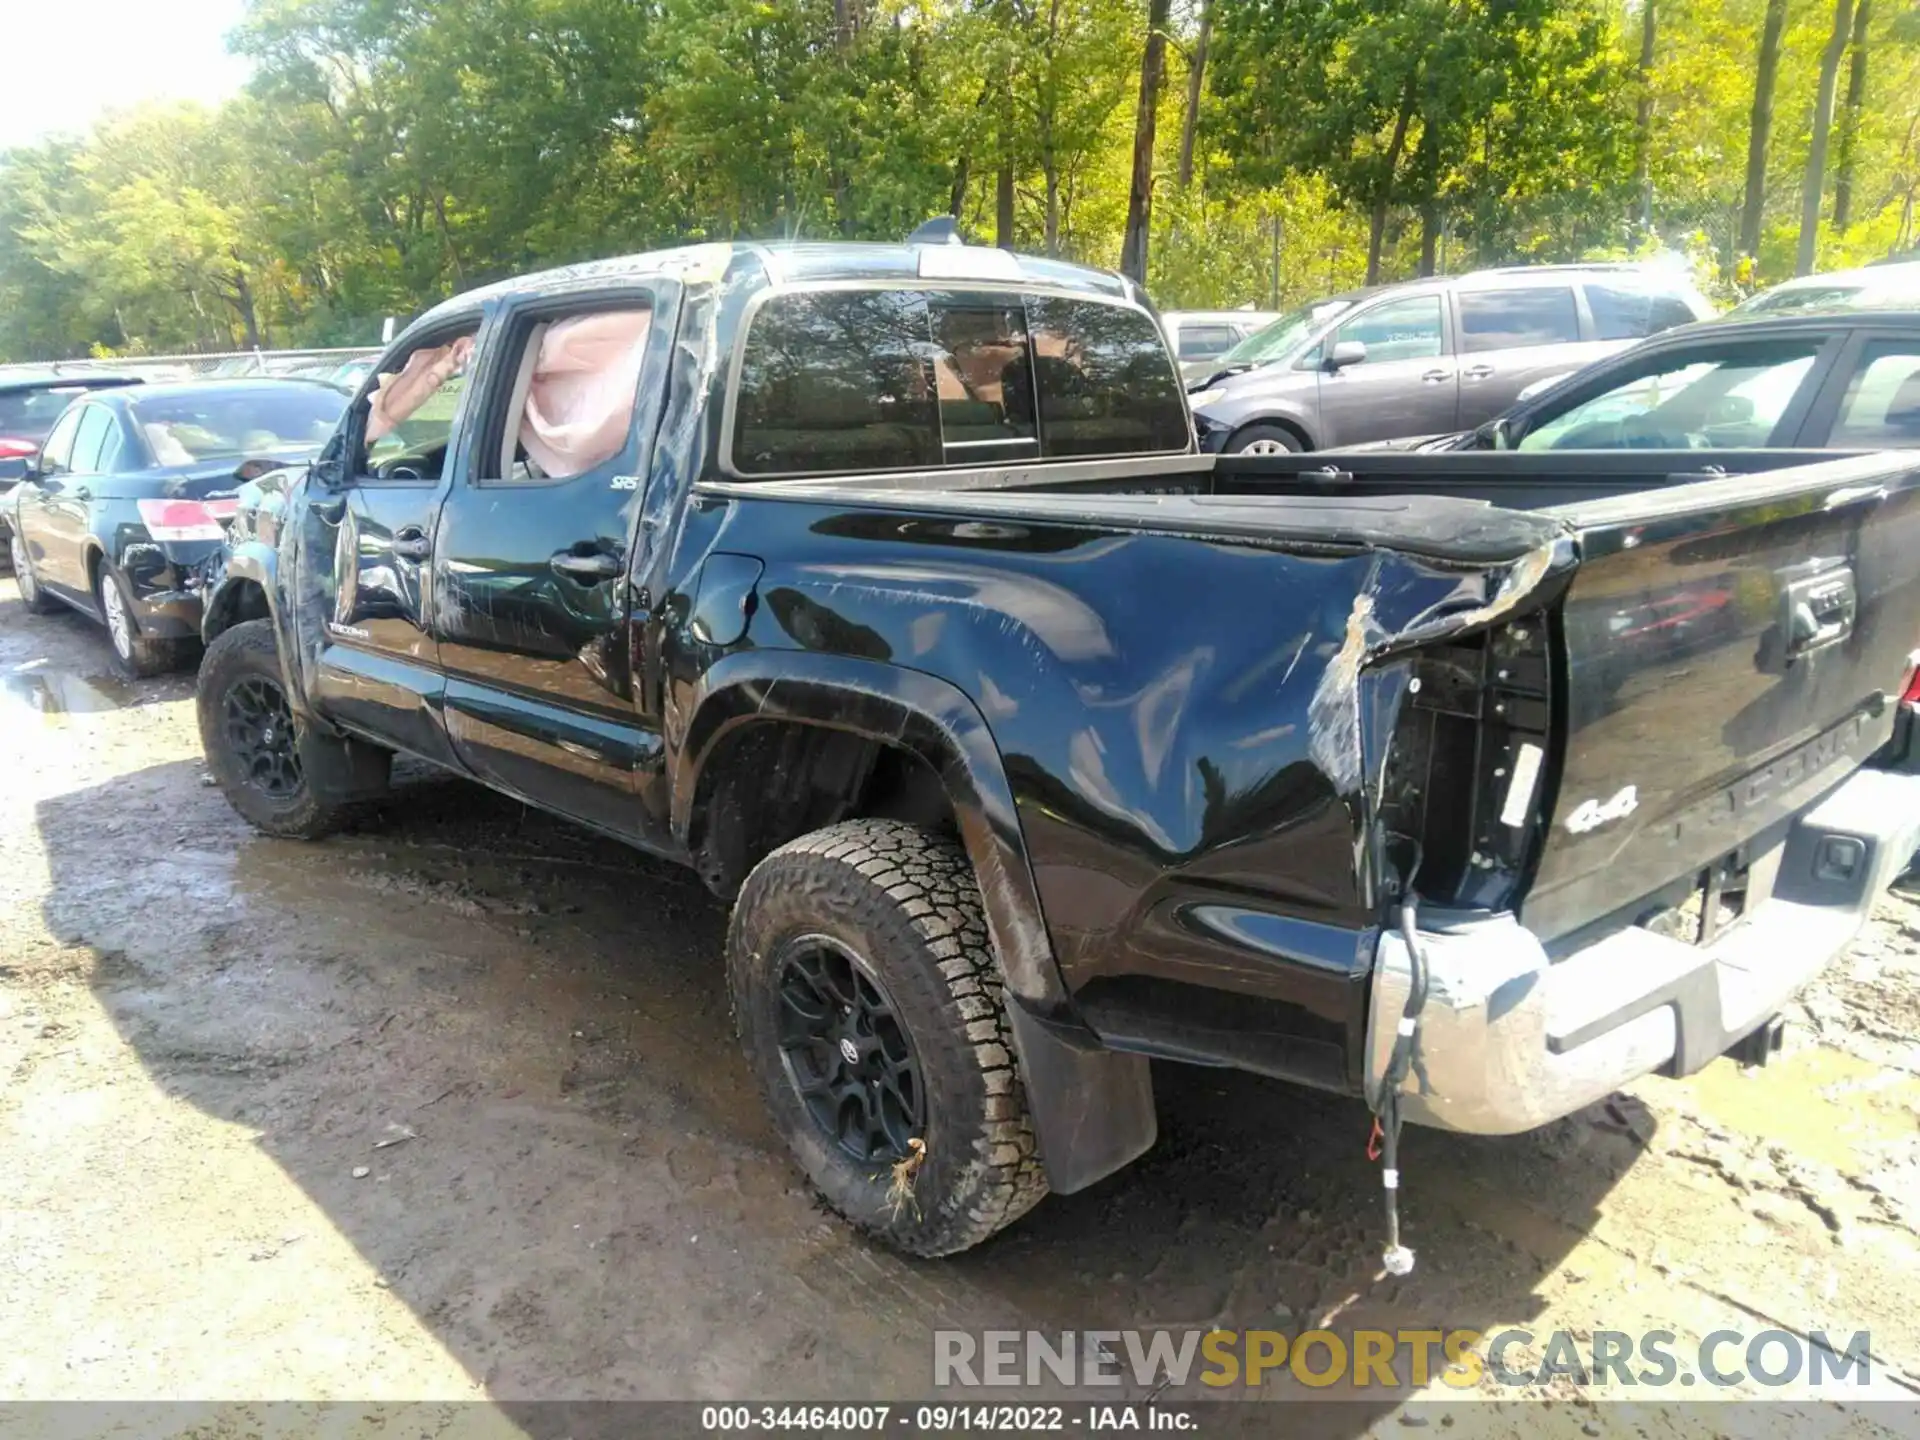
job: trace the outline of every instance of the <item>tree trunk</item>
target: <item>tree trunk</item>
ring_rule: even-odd
[[[947,213],[957,221],[963,216],[967,192],[970,180],[970,156],[963,154],[958,159],[955,165]]]
[[[1365,284],[1379,284],[1382,252],[1389,209],[1400,157],[1403,151],[1417,93],[1418,66],[1409,76],[1371,206],[1368,257]]]
[[[1640,206],[1640,227],[1643,235],[1652,230],[1652,192],[1651,163],[1653,112],[1652,73],[1656,56],[1657,34],[1657,15],[1656,0],[1641,0],[1641,42],[1638,69],[1640,91],[1636,119],[1636,189]]]
[[[1756,256],[1760,245],[1765,196],[1767,151],[1769,145],[1774,93],[1787,10],[1787,0],[1768,0],[1757,58],[1753,101],[1751,111],[1747,165],[1738,243],[1741,253]]]
[[[1060,179],[1058,169],[1050,157],[1043,161],[1044,195],[1043,247],[1045,255],[1056,256],[1060,227]]]
[[[1198,28],[1188,70],[1186,102],[1178,162],[1178,186],[1183,192],[1192,181],[1199,112],[1204,90],[1204,80],[1209,48],[1212,17],[1207,0],[1198,0]]]
[[[1282,234],[1282,220],[1277,212],[1270,217],[1270,282],[1269,307],[1277,311],[1280,307],[1280,281]]]
[[[1851,34],[1849,78],[1841,115],[1833,206],[1833,224],[1836,231],[1844,231],[1850,224],[1858,130],[1864,103],[1868,72],[1869,36],[1871,0],[1857,0]]]
[[[451,263],[456,287],[465,288],[464,268],[450,232],[444,194],[436,192],[433,203],[439,234],[443,244],[444,252]]]
[[[237,262],[231,275],[232,303],[241,320],[244,334],[244,346],[249,349],[261,349],[262,341],[252,290],[244,269]]]
[[[1422,241],[1418,275],[1422,277],[1431,277],[1437,272],[1437,249],[1441,219],[1440,209],[1437,202],[1429,201],[1421,205]]]
[[[1143,51],[1129,193],[1119,270],[1141,286],[1145,286],[1150,233],[1154,156],[1159,98],[1164,68],[1169,0],[1147,0],[1147,31]]]
[[[1832,29],[1822,53],[1802,194],[1801,225],[1796,258],[1796,276],[1811,273],[1816,258],[1827,153],[1838,70],[1849,40],[1854,0],[1835,0]]]
[[[995,243],[999,248],[1010,249],[1014,247],[1015,196],[1014,173],[1010,163],[1003,162],[996,173],[996,236]]]

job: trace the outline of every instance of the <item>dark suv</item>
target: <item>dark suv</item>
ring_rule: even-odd
[[[1649,335],[1711,315],[1711,307],[1682,273],[1635,264],[1493,269],[1458,277],[1429,279],[1336,297],[1285,316],[1227,353],[1215,375],[1195,385],[1190,398],[1202,447],[1215,452],[1280,453],[1470,428],[1507,409],[1527,387],[1581,368]]]

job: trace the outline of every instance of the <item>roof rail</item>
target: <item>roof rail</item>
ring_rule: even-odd
[[[1457,278],[1529,274],[1545,272],[1632,272],[1647,268],[1643,262],[1625,261],[1596,261],[1592,262],[1560,262],[1540,264],[1492,267],[1472,271]]]

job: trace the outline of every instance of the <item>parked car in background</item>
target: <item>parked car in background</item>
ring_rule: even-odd
[[[7,497],[26,470],[28,459],[38,451],[65,407],[78,397],[91,391],[117,388],[142,383],[138,375],[92,372],[75,375],[53,371],[0,373],[0,541],[6,538]]]
[[[1673,330],[1565,379],[1478,428],[1389,447],[1414,450],[1747,449],[1822,448],[1853,451],[1920,447],[1920,309],[1878,311],[1846,308],[1754,315],[1736,311],[1714,321]]]
[[[1730,314],[1738,315],[1773,315],[1849,307],[1878,308],[1910,307],[1920,309],[1920,262],[1899,262],[1797,277],[1743,300]]]
[[[1277,312],[1244,309],[1224,311],[1163,311],[1160,318],[1180,367],[1183,379],[1189,381],[1201,378],[1219,368],[1219,363],[1226,352],[1279,317]]]
[[[201,604],[199,567],[220,547],[240,483],[271,468],[311,457],[331,433],[347,403],[347,396],[332,386],[300,380],[256,379],[149,385],[87,394],[64,409],[12,495],[10,549],[19,593],[30,612],[46,613],[63,603],[105,624],[119,666],[133,675],[159,673],[200,635]]]
[[[1194,387],[1190,397],[1202,448],[1224,453],[1275,453],[1323,448],[1473,426],[1507,409],[1529,384],[1586,366],[1648,335],[1709,316],[1713,309],[1683,273],[1639,264],[1519,267],[1417,281],[1341,296],[1290,315],[1227,355],[1216,373]]]

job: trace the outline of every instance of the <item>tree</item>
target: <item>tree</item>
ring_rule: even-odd
[[[1801,225],[1797,249],[1795,275],[1804,275],[1812,272],[1818,240],[1828,144],[1838,69],[1849,39],[1854,0],[1835,0],[1831,33],[1822,53],[1802,192]]]
[[[1212,27],[1212,13],[1208,0],[1197,0],[1197,26],[1189,57],[1186,97],[1180,144],[1177,177],[1178,188],[1184,191],[1193,179],[1195,150]]]
[[[1142,51],[1139,100],[1135,122],[1132,165],[1125,228],[1122,240],[1120,270],[1142,285],[1146,280],[1156,127],[1165,58],[1169,0],[1147,0],[1147,29]]]
[[[1752,106],[1750,117],[1744,191],[1738,239],[1739,252],[1751,256],[1759,253],[1766,191],[1766,170],[1774,99],[1783,35],[1787,18],[1787,0],[1767,0],[1755,69]]]
[[[1850,64],[1848,84],[1842,110],[1833,205],[1833,224],[1836,231],[1844,231],[1850,223],[1857,149],[1868,74],[1868,55],[1871,0],[1856,0],[1850,44]]]
[[[1656,0],[1640,0],[1640,43],[1638,69],[1639,91],[1636,120],[1637,157],[1635,186],[1640,206],[1640,226],[1643,234],[1652,230],[1653,184],[1651,167],[1654,110],[1653,75],[1657,53],[1658,22]]]

